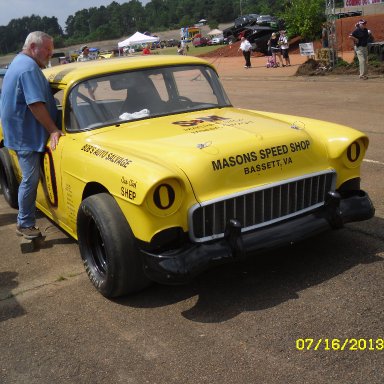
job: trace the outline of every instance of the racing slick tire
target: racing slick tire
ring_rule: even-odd
[[[119,206],[112,196],[107,193],[100,193],[84,199],[80,206],[77,221],[78,242],[82,259],[87,273],[92,283],[103,296],[110,298],[121,296],[141,290],[150,284],[150,280],[145,276],[142,263],[136,241],[130,227]]]
[[[3,194],[5,199],[9,206],[13,208],[18,209],[18,192],[19,184],[17,180],[12,166],[12,162],[11,157],[7,148],[3,147],[4,148],[0,148],[0,183]]]

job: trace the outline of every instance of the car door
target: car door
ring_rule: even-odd
[[[63,130],[64,135],[60,138],[59,143],[53,151],[51,147],[50,139],[48,139],[45,152],[42,157],[41,168],[40,170],[41,174],[37,195],[37,206],[54,221],[59,224],[66,222],[66,213],[62,187],[61,163],[64,149],[67,146],[68,138],[65,134],[65,129],[63,129],[63,100],[64,90],[53,90],[55,93],[55,98],[58,109],[58,117],[56,123],[59,128]]]

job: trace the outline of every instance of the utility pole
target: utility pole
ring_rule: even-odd
[[[330,56],[330,65],[333,67],[337,64],[337,46],[336,25],[335,4],[335,0],[325,0],[325,10],[327,22],[328,40],[328,44]]]

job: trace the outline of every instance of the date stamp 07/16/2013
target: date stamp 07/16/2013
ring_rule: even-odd
[[[312,350],[315,351],[384,351],[384,338],[345,338],[341,339],[335,338],[320,338],[316,339],[312,338],[298,338],[295,342],[296,349],[300,351],[308,351]]]

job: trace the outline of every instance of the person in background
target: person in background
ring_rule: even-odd
[[[186,45],[187,45],[184,36],[181,40],[180,45],[180,49],[181,47],[182,53],[180,54],[185,55],[186,55]]]
[[[368,51],[367,44],[368,46],[369,35],[368,31],[366,27],[367,22],[362,18],[356,25],[355,30],[348,37],[353,40],[355,52],[359,62],[359,78],[364,80],[368,79],[367,72],[368,74]]]
[[[184,50],[182,46],[181,41],[177,46],[177,52],[179,55],[183,55],[184,54]]]
[[[87,45],[85,45],[81,47],[81,54],[78,56],[77,61],[80,62],[88,61],[94,59],[89,55],[90,51]]]
[[[268,43],[270,46],[274,64],[275,69],[278,65],[276,58],[277,57],[279,58],[279,62],[281,66],[283,66],[283,62],[281,54],[281,50],[279,46],[279,38],[275,32],[273,32],[269,41],[268,42]]]
[[[148,44],[147,44],[142,51],[143,56],[144,55],[148,55],[152,53],[151,52]]]
[[[16,234],[28,239],[32,239],[42,235],[36,224],[36,201],[37,189],[40,177],[40,170],[42,154],[46,151],[47,141],[50,137],[50,146],[53,151],[57,146],[62,133],[56,125],[57,108],[48,82],[40,69],[47,67],[54,48],[52,37],[42,31],[30,32],[26,39],[22,51],[15,57],[5,75],[3,83],[1,102],[2,115],[1,120],[4,136],[4,146],[16,152],[22,176],[18,192],[18,201],[19,209],[17,217]]]
[[[243,36],[241,39],[241,43],[239,48],[239,52],[241,50],[243,54],[245,61],[245,63],[244,68],[249,69],[247,68],[251,68],[251,59],[250,61],[252,47],[249,41]]]
[[[278,43],[281,50],[282,55],[285,62],[285,66],[289,66],[291,65],[289,55],[289,47],[288,38],[285,30],[281,30],[283,31],[280,31],[279,41]]]
[[[96,59],[90,55],[90,51],[88,46],[86,45],[85,45],[81,47],[81,54],[77,57],[77,62],[86,62],[88,61]],[[97,88],[97,83],[90,81],[88,81],[85,85],[89,93],[90,97],[94,100],[95,100],[95,92]]]
[[[322,26],[322,48],[328,48],[328,32],[327,23],[323,23]]]

